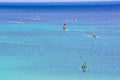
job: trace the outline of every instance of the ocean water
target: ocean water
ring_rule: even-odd
[[[109,3],[105,2],[99,3],[44,3],[1,3],[0,6],[0,79],[3,80],[119,80],[120,78],[120,35],[120,2],[113,2]],[[88,62],[87,63],[87,67],[86,72],[82,71],[81,67],[84,61]],[[97,37],[96,39],[91,36],[91,32],[96,32]],[[62,28],[64,23],[68,24],[67,25],[67,30],[64,31]],[[20,19],[21,17],[24,23],[20,24]],[[40,16],[40,20],[37,20],[36,16]]]

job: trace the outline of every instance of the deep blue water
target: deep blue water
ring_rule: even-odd
[[[34,22],[36,18],[36,16],[40,16],[41,22],[58,22],[58,23],[62,22],[62,23],[67,21],[68,22],[73,20],[73,17],[77,19],[79,22],[84,23],[96,23],[96,22],[100,23],[102,22],[103,24],[107,22],[110,23],[119,23],[120,17],[120,2],[102,2],[100,3],[96,2],[92,3],[92,2],[90,3],[0,3],[0,22],[11,22],[15,23],[16,22],[21,18],[23,18],[24,22]]]
[[[120,2],[103,2],[99,3],[96,2],[92,3],[28,3],[1,3],[0,6],[0,66],[0,79],[3,80],[81,80],[79,79],[86,80],[119,80],[120,68],[120,35]],[[85,60],[88,65],[86,72],[82,72],[81,66]],[[67,25],[67,30],[63,32],[62,28],[64,23],[68,24]],[[91,36],[91,32],[95,31],[97,35],[96,39]],[[21,17],[24,23],[19,25]],[[37,16],[39,16],[40,20],[37,20]]]

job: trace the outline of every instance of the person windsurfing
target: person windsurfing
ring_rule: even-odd
[[[19,23],[22,24],[23,23],[23,19],[21,18],[20,17]]]
[[[96,37],[96,33],[94,32],[92,32],[92,35],[95,39]]]
[[[66,23],[64,23],[63,28],[63,30],[66,30]]]
[[[86,61],[85,61],[82,66],[83,73],[84,71],[85,73],[87,66],[87,65]]]
[[[36,16],[36,20],[39,21],[40,20],[40,16]]]

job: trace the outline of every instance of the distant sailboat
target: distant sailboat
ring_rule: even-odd
[[[19,20],[19,24],[22,24],[23,23],[23,19],[21,17]]]
[[[38,16],[36,16],[36,20],[39,21],[40,19],[40,17]]]
[[[77,20],[74,16],[73,18],[73,22],[77,22]]]

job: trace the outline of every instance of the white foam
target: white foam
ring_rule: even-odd
[[[93,36],[91,35],[87,35],[85,36],[93,38]],[[99,36],[96,36],[96,38],[99,38]]]
[[[71,31],[86,31],[84,30],[74,29]]]
[[[0,43],[7,43],[18,44],[23,44],[23,42],[18,42],[6,41],[0,41]]]
[[[74,21],[72,20],[64,20],[67,21]]]
[[[36,20],[36,18],[25,18],[23,19],[32,20]]]
[[[70,31],[70,29],[65,29],[65,31]]]
[[[10,23],[14,23],[21,24],[21,22],[17,21],[3,21],[1,22]],[[23,23],[23,22],[22,21],[22,23]]]
[[[74,29],[65,29],[65,31],[80,31],[84,32],[86,30]]]

